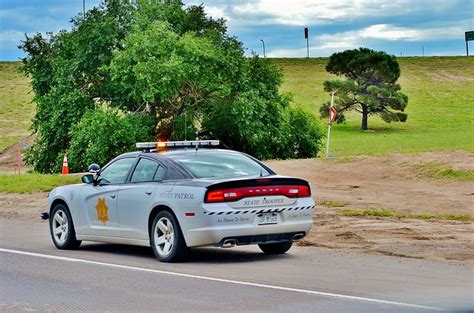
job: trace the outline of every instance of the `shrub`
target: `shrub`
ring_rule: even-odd
[[[150,117],[125,113],[119,110],[106,107],[100,107],[96,109],[86,112],[78,124],[73,126],[71,132],[71,142],[68,152],[68,160],[71,171],[85,171],[90,163],[97,163],[103,166],[113,157],[128,151],[135,150],[135,143],[141,141],[148,141],[152,139],[153,126]]]

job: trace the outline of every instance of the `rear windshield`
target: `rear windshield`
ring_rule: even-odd
[[[250,158],[242,154],[234,153],[225,153],[211,152],[213,153],[191,152],[169,156],[174,160],[189,171],[197,178],[231,177],[234,176],[266,176],[270,174],[265,168]]]

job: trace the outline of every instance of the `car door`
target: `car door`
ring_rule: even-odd
[[[116,160],[106,166],[99,174],[97,178],[97,185],[86,185],[84,191],[84,202],[86,215],[86,219],[88,223],[88,229],[84,231],[89,235],[102,236],[111,236],[116,237],[120,230],[117,209],[117,202],[120,187],[125,183],[132,167],[136,161],[136,157],[124,157]]]
[[[163,180],[166,174],[166,168],[159,162],[151,158],[141,157],[136,164],[128,182],[122,186],[119,192],[118,211],[118,217],[123,236],[127,238],[139,239],[144,240],[148,240],[148,217],[149,213],[152,208],[156,194],[157,187],[160,181]]]

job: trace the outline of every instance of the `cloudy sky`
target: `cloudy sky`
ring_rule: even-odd
[[[327,56],[334,52],[363,46],[397,55],[410,56],[421,55],[423,47],[425,55],[465,55],[464,31],[474,30],[474,0],[274,0],[185,0],[186,5],[204,3],[207,13],[214,17],[223,17],[228,21],[229,33],[238,37],[244,44],[249,55],[252,50],[262,55],[262,46],[261,39],[265,40],[267,56],[276,57],[306,57],[306,44],[303,31],[304,27],[310,27],[310,55],[314,57]],[[22,56],[22,52],[16,48],[24,34],[51,31],[56,32],[61,29],[68,29],[70,17],[82,11],[82,0],[0,0],[0,60],[16,60]],[[86,9],[98,4],[101,0],[86,0]],[[470,50],[474,53],[474,42],[470,42]]]

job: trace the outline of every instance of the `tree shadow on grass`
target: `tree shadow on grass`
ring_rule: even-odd
[[[368,130],[362,130],[361,131],[360,126],[353,125],[349,125],[345,124],[346,125],[341,125],[339,128],[336,124],[336,126],[333,126],[334,132],[345,133],[350,133],[355,134],[353,133],[370,134],[394,134],[405,133],[409,131],[409,129],[392,125],[382,126],[371,127],[370,126]]]

